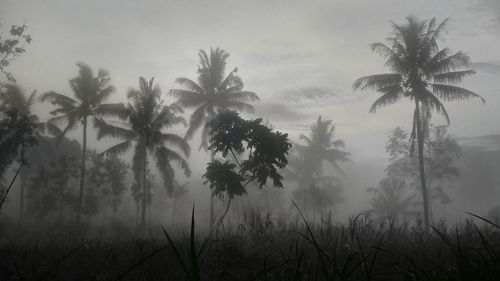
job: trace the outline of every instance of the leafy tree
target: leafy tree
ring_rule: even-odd
[[[386,59],[386,66],[393,72],[386,74],[371,75],[359,78],[353,85],[353,89],[361,89],[376,90],[382,94],[371,107],[370,112],[374,113],[380,108],[397,102],[404,98],[409,99],[415,103],[412,120],[411,149],[413,153],[413,144],[416,137],[418,146],[419,169],[424,211],[424,222],[427,229],[429,225],[429,209],[427,181],[424,166],[424,145],[425,133],[433,111],[443,115],[449,124],[449,118],[445,108],[441,101],[459,101],[480,98],[484,103],[484,99],[474,92],[452,85],[461,81],[467,76],[473,74],[473,70],[465,69],[469,63],[469,57],[460,51],[452,54],[449,48],[440,49],[437,42],[444,37],[447,19],[438,25],[434,18],[429,21],[422,21],[410,15],[407,19],[407,24],[398,25],[393,23],[393,34],[388,40],[388,45],[378,42],[371,45],[372,50]]]
[[[226,110],[234,110],[251,113],[255,111],[253,106],[248,102],[259,100],[258,96],[253,92],[243,90],[244,85],[241,79],[237,74],[237,67],[226,76],[226,61],[230,54],[221,48],[214,49],[210,48],[210,55],[204,50],[199,51],[200,64],[198,66],[198,73],[197,82],[187,78],[177,78],[176,82],[181,85],[185,89],[174,89],[170,91],[170,94],[177,98],[177,104],[186,108],[193,108],[194,110],[190,118],[189,126],[185,138],[189,140],[199,128],[203,127],[201,135],[201,142],[200,149],[208,150],[208,127],[204,125],[214,118],[219,111]],[[214,221],[213,198],[212,196],[210,205],[211,211],[210,222],[212,226]],[[214,162],[214,156],[212,152],[210,161]]]
[[[143,194],[147,194],[147,186],[146,177],[147,173],[148,153],[155,161],[156,165],[163,177],[163,181],[168,193],[172,194],[175,173],[171,165],[172,160],[177,162],[187,177],[191,174],[187,161],[177,152],[166,146],[169,144],[175,146],[187,157],[191,151],[187,142],[181,137],[175,134],[163,132],[172,126],[185,123],[184,119],[176,114],[182,111],[177,107],[164,105],[161,99],[161,89],[153,84],[153,78],[148,83],[142,76],[139,80],[139,89],[131,89],[128,93],[129,102],[121,117],[125,121],[122,127],[106,123],[104,120],[97,120],[96,125],[99,129],[98,134],[98,139],[107,136],[120,138],[124,141],[115,145],[104,151],[105,154],[123,153],[133,146],[134,152],[132,168],[137,182],[141,185]],[[145,224],[147,198],[142,196],[142,224]]]
[[[443,204],[447,204],[450,200],[444,191],[443,188],[454,182],[460,175],[458,167],[456,165],[456,161],[461,155],[461,150],[458,144],[454,138],[448,135],[446,126],[430,126],[429,131],[424,140],[424,144],[425,148],[423,157],[425,166],[429,167],[426,176],[426,186],[429,191],[430,206],[433,200],[438,200]],[[389,140],[387,144],[386,149],[390,157],[390,163],[386,169],[389,179],[398,181],[406,181],[410,186],[419,187],[420,175],[418,171],[419,164],[418,160],[411,156],[410,148],[411,144],[407,142],[408,137],[407,133],[398,126],[389,135]]]
[[[121,198],[125,190],[125,181],[128,165],[115,154],[112,154],[104,160],[104,167],[107,177],[107,181],[109,190],[105,190],[111,197],[111,202],[113,213],[113,215],[116,215],[117,209],[121,202]]]
[[[52,211],[59,210],[59,220],[63,222],[65,215],[65,207],[71,207],[72,210],[77,208],[77,197],[78,191],[75,186],[79,177],[79,166],[81,149],[81,145],[76,141],[71,141],[66,138],[52,137],[54,138],[43,137],[38,146],[29,151],[27,158],[30,164],[27,174],[31,175],[26,182],[28,183],[27,190],[27,209],[31,214],[42,218],[48,215]]]
[[[12,25],[7,36],[0,35],[0,72],[5,75],[8,82],[16,82],[14,75],[6,69],[10,64],[10,62],[18,57],[25,52],[25,45],[32,43],[32,38],[27,32],[28,27],[25,25],[20,26],[18,25]],[[2,27],[0,23],[0,28]]]
[[[288,140],[288,135],[273,131],[269,128],[261,124],[262,119],[250,120],[243,120],[236,111],[225,111],[220,113],[206,125],[210,128],[210,144],[208,148],[215,153],[220,152],[225,159],[230,154],[237,160],[236,154],[242,154],[245,150],[248,154],[248,158],[241,161],[236,160],[236,165],[227,160],[223,162],[216,160],[209,163],[204,177],[214,195],[220,198],[228,197],[226,210],[219,220],[221,222],[229,210],[232,199],[236,196],[241,196],[247,193],[246,186],[250,183],[255,181],[261,188],[266,185],[268,179],[272,181],[273,186],[283,188],[283,178],[277,170],[285,168],[288,163],[286,156],[291,146]]]
[[[82,146],[81,169],[77,214],[77,222],[80,222],[84,200],[84,195],[86,175],[87,143],[87,127],[89,117],[93,117],[94,121],[102,121],[102,116],[116,116],[122,113],[124,109],[123,104],[103,104],[116,89],[110,83],[110,77],[108,72],[103,69],[99,69],[95,78],[91,67],[83,63],[77,63],[79,70],[79,75],[69,81],[74,94],[74,98],[51,91],[43,94],[41,97],[42,102],[47,100],[58,107],[50,113],[56,116],[49,120],[49,123],[57,124],[65,121],[65,127],[62,131],[61,136],[76,128],[79,121],[83,127]]]

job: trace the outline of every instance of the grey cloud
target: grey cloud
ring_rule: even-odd
[[[492,61],[490,62],[477,62],[471,63],[471,67],[476,70],[480,72],[490,73],[492,74],[496,74],[500,73],[500,61]]]
[[[291,108],[283,103],[271,102],[263,102],[255,105],[256,109],[258,115],[269,118],[271,122],[276,121],[298,121],[306,118],[308,116],[301,113],[297,107]]]
[[[338,105],[347,103],[359,100],[362,96],[356,93],[346,92],[339,89],[326,87],[305,87],[303,88],[289,89],[282,92],[281,99],[287,101],[291,103],[301,104],[303,106],[321,106]]]

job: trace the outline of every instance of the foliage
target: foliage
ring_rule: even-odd
[[[374,212],[381,217],[387,217],[395,219],[397,221],[401,219],[415,214],[415,212],[411,211],[411,205],[416,195],[404,196],[408,186],[404,180],[389,178],[385,178],[379,182],[379,188],[368,188],[368,192],[372,193],[373,197],[370,202]]]
[[[10,65],[11,61],[17,58],[26,51],[25,46],[26,44],[30,44],[32,40],[31,36],[27,33],[28,27],[25,25],[12,25],[7,36],[0,35],[0,72],[4,74],[8,81],[15,83],[16,80],[13,74],[9,72],[6,68]]]
[[[461,150],[457,142],[452,136],[448,135],[446,126],[431,126],[425,139],[424,160],[425,166],[428,167],[426,180],[430,193],[430,200],[437,199],[443,202],[448,202],[449,199],[443,189],[456,180],[460,175],[456,161],[461,155]],[[398,181],[406,181],[410,186],[417,187],[419,183],[418,164],[418,159],[411,157],[410,146],[407,133],[401,128],[397,127],[390,132],[389,136],[389,140],[386,146],[386,150],[390,158],[390,163],[386,169],[387,175],[390,179]]]
[[[37,144],[38,140],[35,136],[36,125],[30,120],[29,116],[19,113],[17,109],[13,108],[9,108],[4,112],[5,116],[0,122],[0,155],[2,155],[2,159],[0,161],[0,177],[4,176],[6,170],[13,161],[20,155],[20,162],[24,163],[26,161],[25,156],[26,149],[29,147]]]
[[[222,162],[215,160],[208,164],[207,171],[204,175],[206,182],[210,183],[210,187],[215,195],[221,196],[225,193],[229,198],[246,193],[245,186],[255,180],[261,188],[266,184],[268,179],[271,179],[275,187],[283,187],[282,181],[283,177],[278,173],[278,169],[285,168],[288,162],[286,156],[291,146],[288,140],[288,136],[279,132],[274,132],[269,128],[261,124],[262,119],[250,120],[243,120],[236,111],[225,111],[220,113],[211,121],[207,125],[210,129],[210,145],[208,148],[216,153],[221,152],[224,158],[230,153],[236,158],[235,153],[241,153],[248,150],[248,158],[235,164],[228,161]]]

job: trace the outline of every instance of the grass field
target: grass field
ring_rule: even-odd
[[[474,217],[459,225],[448,228],[443,225],[434,227],[428,233],[418,226],[404,224],[398,225],[387,222],[383,225],[372,223],[363,218],[353,218],[345,225],[326,222],[310,225],[299,219],[294,223],[275,222],[266,216],[254,214],[247,217],[244,223],[230,227],[223,226],[207,240],[208,233],[196,233],[195,222],[183,233],[175,233],[167,229],[163,231],[160,226],[154,227],[140,238],[129,228],[114,226],[113,238],[97,235],[93,238],[85,238],[86,227],[53,226],[53,231],[40,235],[25,233],[3,227],[3,236],[0,248],[0,280],[196,280],[500,280],[500,231],[495,225]]]

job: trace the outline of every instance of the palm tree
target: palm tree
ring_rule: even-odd
[[[122,126],[116,126],[99,119],[96,125],[99,129],[98,134],[99,139],[105,136],[117,137],[124,140],[120,143],[115,145],[102,152],[108,154],[121,153],[126,151],[133,146],[134,152],[132,168],[137,181],[142,187],[142,194],[148,194],[146,177],[147,173],[148,154],[154,158],[157,167],[162,174],[164,183],[169,194],[173,193],[174,178],[174,171],[170,162],[175,160],[183,170],[186,176],[190,176],[191,171],[186,160],[177,152],[167,147],[167,143],[174,145],[188,158],[191,149],[186,140],[175,134],[162,132],[163,130],[178,124],[185,124],[185,120],[176,114],[181,111],[179,107],[163,105],[161,98],[161,91],[159,87],[153,85],[153,78],[148,82],[142,76],[139,80],[139,89],[132,89],[127,93],[130,101],[121,116],[122,119],[128,121]],[[147,196],[142,196],[142,224],[145,224]]]
[[[321,114],[311,127],[311,132],[310,136],[301,135],[300,138],[306,142],[306,146],[300,145],[296,145],[301,155],[300,160],[304,163],[300,166],[303,170],[302,175],[306,185],[310,185],[313,178],[320,179],[323,177],[323,162],[326,161],[332,165],[338,172],[342,174],[342,171],[338,165],[338,161],[347,161],[349,153],[339,149],[345,146],[344,142],[341,140],[334,140],[335,129],[332,120],[323,120]]]
[[[414,140],[417,138],[420,176],[424,209],[424,223],[428,229],[429,223],[429,208],[424,166],[424,137],[433,111],[443,115],[449,125],[449,118],[445,108],[441,101],[459,101],[479,98],[484,102],[483,98],[477,94],[466,89],[452,85],[461,81],[467,76],[475,73],[474,71],[466,68],[469,63],[469,57],[462,52],[451,53],[449,48],[439,49],[438,42],[443,36],[446,27],[447,19],[438,25],[434,18],[429,21],[421,21],[411,15],[407,20],[407,24],[402,25],[392,24],[394,35],[388,39],[389,45],[378,42],[371,45],[372,50],[386,59],[386,66],[390,69],[391,73],[367,76],[359,78],[353,85],[353,89],[363,89],[376,90],[382,94],[371,107],[370,112],[374,113],[380,108],[397,102],[404,98],[408,98],[416,104],[413,115],[411,141],[411,153],[414,149]]]
[[[74,94],[74,98],[51,91],[43,94],[40,99],[43,101],[49,101],[58,107],[50,113],[55,116],[47,122],[55,124],[65,121],[65,127],[62,131],[61,136],[63,136],[69,131],[75,129],[80,121],[83,127],[82,146],[81,167],[78,204],[77,209],[77,222],[80,222],[81,218],[84,194],[86,174],[87,132],[88,118],[93,117],[94,121],[99,120],[101,116],[116,115],[123,111],[123,104],[103,104],[116,89],[110,83],[110,75],[105,69],[99,69],[95,78],[91,67],[84,63],[77,63],[79,70],[79,75],[69,81]]]
[[[198,67],[198,73],[197,82],[187,78],[177,78],[176,82],[185,88],[170,90],[170,94],[177,98],[177,104],[185,108],[193,108],[194,110],[190,118],[189,127],[186,133],[185,139],[190,140],[195,132],[201,127],[203,127],[202,131],[200,148],[207,150],[208,140],[208,127],[204,125],[214,118],[218,111],[225,110],[234,110],[252,113],[256,110],[248,102],[259,100],[258,96],[253,92],[247,91],[243,91],[243,82],[237,74],[237,67],[226,76],[225,73],[226,61],[230,54],[220,48],[212,49],[211,47],[209,56],[205,50],[199,50],[200,63]],[[211,206],[210,225],[214,224],[213,195],[212,196],[210,206]],[[213,152],[211,155],[211,161],[215,160]]]

